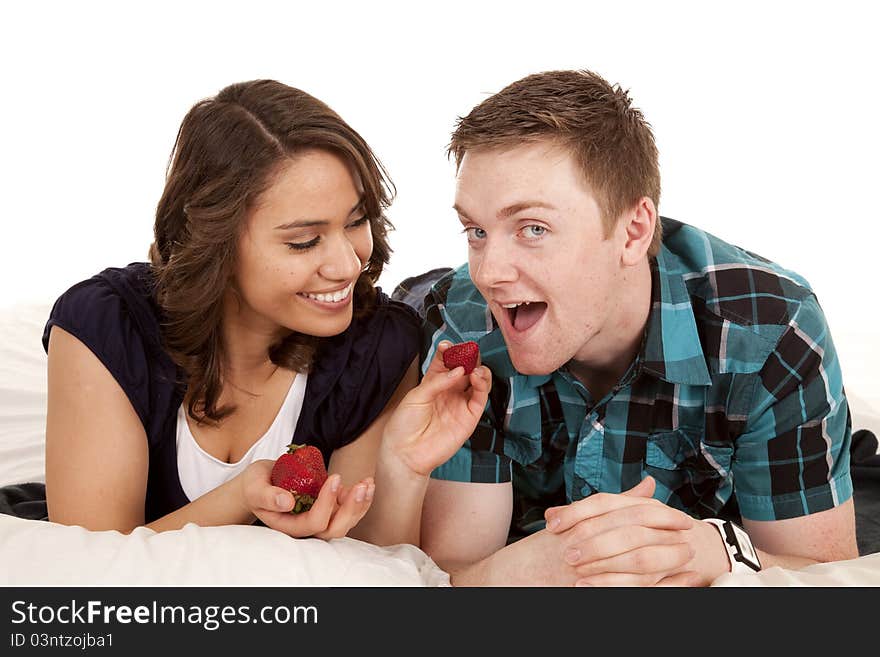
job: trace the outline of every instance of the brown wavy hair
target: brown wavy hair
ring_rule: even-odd
[[[236,411],[233,405],[218,407],[224,369],[222,322],[224,293],[232,282],[238,240],[250,210],[286,162],[304,149],[324,149],[344,158],[359,175],[373,240],[373,252],[354,289],[355,317],[369,314],[375,306],[375,285],[391,253],[386,234],[392,227],[385,215],[395,190],[384,168],[362,137],[324,103],[300,90],[270,79],[236,83],[193,106],[182,122],[169,161],[164,191],[157,207],[153,243],[148,251],[156,281],[156,299],[162,313],[163,343],[174,362],[184,370],[187,378],[188,414],[196,421],[214,423]],[[308,371],[323,338],[294,332],[270,348],[268,357],[277,365],[297,371]]]
[[[649,197],[658,209],[661,191],[658,153],[651,127],[640,110],[633,106],[628,90],[610,84],[595,72],[570,70],[537,73],[516,81],[480,103],[466,116],[458,119],[448,150],[459,166],[467,150],[484,147],[506,147],[542,140],[556,141],[574,156],[587,183],[596,195],[596,199],[601,210],[606,237],[610,235],[622,213],[632,207],[644,196]],[[647,255],[655,257],[661,246],[662,228],[658,219]]]

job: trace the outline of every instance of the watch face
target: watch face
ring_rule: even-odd
[[[760,570],[761,566],[760,561],[748,535],[744,530],[734,523],[726,523],[732,530],[734,535],[735,547],[739,550],[736,559],[745,563],[756,570]]]

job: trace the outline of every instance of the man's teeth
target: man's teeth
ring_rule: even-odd
[[[502,304],[502,307],[509,309],[515,308],[521,305],[528,305],[532,302],[528,301],[527,301],[522,302],[509,304]]]
[[[349,284],[346,288],[332,293],[324,294],[303,293],[303,296],[326,303],[337,303],[347,298],[350,293],[352,288],[352,284]]]

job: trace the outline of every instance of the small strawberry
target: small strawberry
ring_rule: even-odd
[[[443,361],[445,366],[451,370],[458,366],[463,366],[467,375],[477,366],[479,355],[479,347],[477,343],[473,341],[469,341],[463,343],[455,344],[448,348],[443,354]]]
[[[291,513],[301,513],[309,510],[314,503],[320,490],[328,477],[321,452],[316,447],[309,445],[298,445],[291,443],[287,453],[283,454],[276,460],[271,473],[271,484],[289,491],[294,495],[295,503]]]

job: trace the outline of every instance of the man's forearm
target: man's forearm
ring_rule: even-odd
[[[794,570],[822,562],[814,559],[791,555],[782,555],[772,554],[756,549],[761,563],[762,570],[776,566],[786,569]]]
[[[491,555],[475,563],[467,564],[450,562],[438,564],[450,574],[453,586],[572,586],[575,580],[574,571],[564,563],[562,556],[563,546],[559,536],[543,530],[504,547]]]

